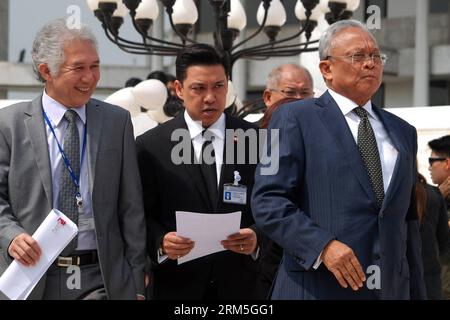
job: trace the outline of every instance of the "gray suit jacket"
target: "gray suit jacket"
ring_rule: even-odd
[[[142,193],[137,165],[135,146],[131,121],[129,113],[121,108],[92,99],[86,105],[87,123],[87,146],[89,185],[92,201],[100,265],[107,294],[110,299],[136,299],[136,294],[144,293],[144,274],[146,234],[142,201]],[[7,252],[8,247],[13,239],[19,234],[25,232],[32,235],[52,208],[52,179],[46,132],[42,106],[42,95],[30,102],[20,103],[0,110],[0,275],[12,261]],[[45,275],[29,297],[37,299],[41,298],[45,285]]]

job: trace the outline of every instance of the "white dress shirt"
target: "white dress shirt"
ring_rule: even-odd
[[[53,207],[58,209],[60,172],[65,165],[60,152],[57,141],[58,140],[62,148],[63,146],[63,138],[69,122],[64,117],[65,111],[70,110],[46,94],[44,89],[42,100],[43,109],[54,129],[57,140],[53,134],[47,123],[44,123],[46,130],[49,155],[50,159],[52,180]],[[76,250],[91,250],[97,248],[95,231],[92,227],[82,231],[81,224],[92,223],[93,228],[92,202],[89,190],[88,177],[87,146],[86,144],[81,165],[79,182],[83,205],[79,212],[79,221],[78,245]],[[80,144],[80,155],[81,157],[84,132],[86,125],[86,105],[78,108],[72,108],[78,115],[77,126]]]
[[[225,138],[225,115],[226,114],[222,113],[218,120],[211,125],[207,130],[212,133],[212,143],[214,150],[216,160],[216,164],[217,182],[219,187],[221,170],[223,162],[223,157]],[[199,161],[202,148],[204,141],[202,134],[204,129],[200,121],[195,121],[191,118],[185,109],[184,115],[185,121],[187,125],[189,131],[193,146],[195,155],[197,160]]]
[[[225,132],[226,126],[224,113],[222,113],[218,120],[206,129],[211,132],[213,139],[211,139],[215,154],[216,162],[217,183],[219,188],[221,170],[223,162],[223,157],[225,138]],[[202,133],[205,128],[203,128],[201,122],[193,120],[185,109],[184,114],[184,118],[187,125],[192,142],[196,159],[200,160],[201,151],[204,141]],[[161,263],[167,259],[167,255],[162,254],[162,250],[158,250],[157,255],[158,259],[158,263]],[[251,256],[255,261],[259,256],[259,246],[251,255]]]
[[[371,101],[369,100],[363,107],[368,113],[368,117],[376,139],[380,157],[383,178],[384,190],[386,192],[392,177],[398,154],[398,152],[395,148],[381,121],[373,110]],[[353,111],[353,109],[359,106],[349,99],[337,93],[330,89],[327,89],[337,104],[344,116],[355,140],[357,142],[358,127],[361,120]]]
[[[223,162],[224,136],[225,138],[225,115],[226,114],[222,113],[218,120],[214,123],[208,128],[212,135],[212,139],[211,139],[214,150],[216,161],[216,165],[217,183],[219,187],[221,169]],[[204,140],[202,134],[203,130],[206,130],[202,126],[201,122],[193,120],[185,109],[184,114],[184,118],[188,128],[197,161],[199,161],[202,147]],[[167,259],[167,255],[163,254],[161,250],[158,250],[157,255],[158,259],[158,263],[161,263]]]

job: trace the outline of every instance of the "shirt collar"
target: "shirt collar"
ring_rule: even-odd
[[[358,107],[358,104],[357,104],[348,98],[328,88],[328,90],[330,94],[333,98],[342,112],[344,116],[346,116],[353,111],[354,108]],[[368,100],[366,104],[362,106],[368,113],[372,118],[377,119],[378,119],[372,107],[372,105],[371,100]]]
[[[63,118],[66,111],[68,110],[72,110],[76,112],[81,120],[82,120],[83,124],[86,124],[86,106],[84,105],[80,107],[76,108],[68,108],[63,105],[48,95],[44,89],[42,100],[43,109],[55,127],[58,127],[60,123]]]
[[[200,121],[194,121],[190,116],[186,109],[184,112],[184,118],[188,127],[191,139],[195,139],[199,135],[205,130],[202,126]],[[219,139],[224,140],[225,130],[225,115],[226,114],[222,113],[218,120],[211,125],[208,129],[215,137]]]

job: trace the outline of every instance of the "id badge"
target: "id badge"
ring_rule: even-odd
[[[80,218],[78,221],[78,231],[85,231],[94,230],[95,227],[93,218]]]
[[[228,203],[246,205],[247,191],[247,187],[244,185],[236,185],[231,183],[229,184],[224,184],[223,202]]]

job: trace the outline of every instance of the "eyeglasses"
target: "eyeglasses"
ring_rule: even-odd
[[[444,161],[448,159],[444,157],[429,157],[428,159],[430,167],[431,166],[432,166],[434,162],[440,161]]]
[[[327,56],[325,60],[332,58],[337,59],[342,58],[347,59],[351,59],[353,65],[354,64],[358,64],[370,59],[374,64],[380,64],[385,65],[387,61],[387,57],[385,54],[377,53],[370,54],[360,53],[358,52],[348,56]]]
[[[282,89],[280,90],[272,89],[269,91],[277,92],[283,95],[284,97],[289,98],[303,98],[307,97],[312,96],[312,93],[309,91],[304,90],[300,91],[289,89],[286,90]]]

